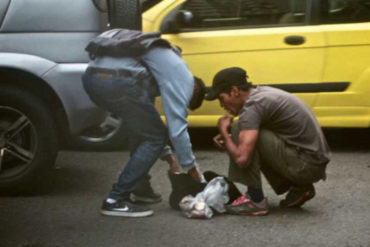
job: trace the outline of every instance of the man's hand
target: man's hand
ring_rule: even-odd
[[[233,117],[228,115],[229,116],[224,116],[219,119],[218,123],[218,127],[220,131],[221,134],[223,135],[227,133],[228,133],[228,131],[233,121]]]
[[[215,145],[220,151],[224,151],[226,150],[225,147],[225,143],[224,139],[221,134],[219,134],[213,138],[213,141]]]

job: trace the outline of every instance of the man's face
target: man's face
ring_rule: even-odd
[[[220,103],[220,106],[226,110],[231,114],[235,116],[238,115],[238,114],[243,106],[244,102],[241,101],[240,97],[237,96],[239,95],[237,91],[240,91],[237,89],[233,88],[230,93],[228,93],[224,92],[220,93],[218,98]]]

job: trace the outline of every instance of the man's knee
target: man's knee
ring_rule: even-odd
[[[278,138],[276,134],[272,131],[267,129],[260,129],[259,132],[259,137],[258,141],[261,142],[271,141],[272,140]]]
[[[169,139],[168,139],[167,135],[155,135],[157,136],[153,136],[153,137],[148,139],[148,143],[149,142],[153,145],[161,149],[162,152],[163,150],[168,143]]]
[[[283,140],[276,135],[273,131],[265,129],[260,129],[257,143],[257,148],[262,154],[265,148],[278,148],[283,142]]]

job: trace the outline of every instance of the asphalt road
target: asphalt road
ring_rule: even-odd
[[[129,156],[127,152],[96,153],[80,152],[61,152],[58,156],[55,183],[52,189],[43,195],[27,197],[0,197],[0,247],[51,247],[58,246],[69,247],[86,246],[90,247],[145,246],[253,246],[370,246],[370,131],[357,130],[347,131],[337,130],[326,132],[333,151],[333,158],[328,167],[328,181],[316,183],[317,196],[301,209],[290,210],[278,208],[279,198],[265,182],[265,190],[270,202],[271,210],[268,216],[261,217],[218,215],[209,220],[185,219],[179,212],[171,210],[167,201],[170,191],[169,182],[166,176],[167,165],[159,160],[152,169],[153,183],[154,188],[161,193],[164,199],[161,203],[152,206],[156,213],[152,217],[136,219],[100,216],[99,211],[101,203]],[[195,130],[192,135],[196,157],[203,170],[212,170],[226,175],[228,159],[225,154],[215,151],[210,144],[211,132]]]

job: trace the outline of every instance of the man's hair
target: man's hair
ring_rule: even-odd
[[[189,105],[189,107],[191,110],[195,110],[201,106],[205,97],[206,89],[204,82],[199,78],[195,76],[194,77],[194,87],[195,87],[193,95]]]

